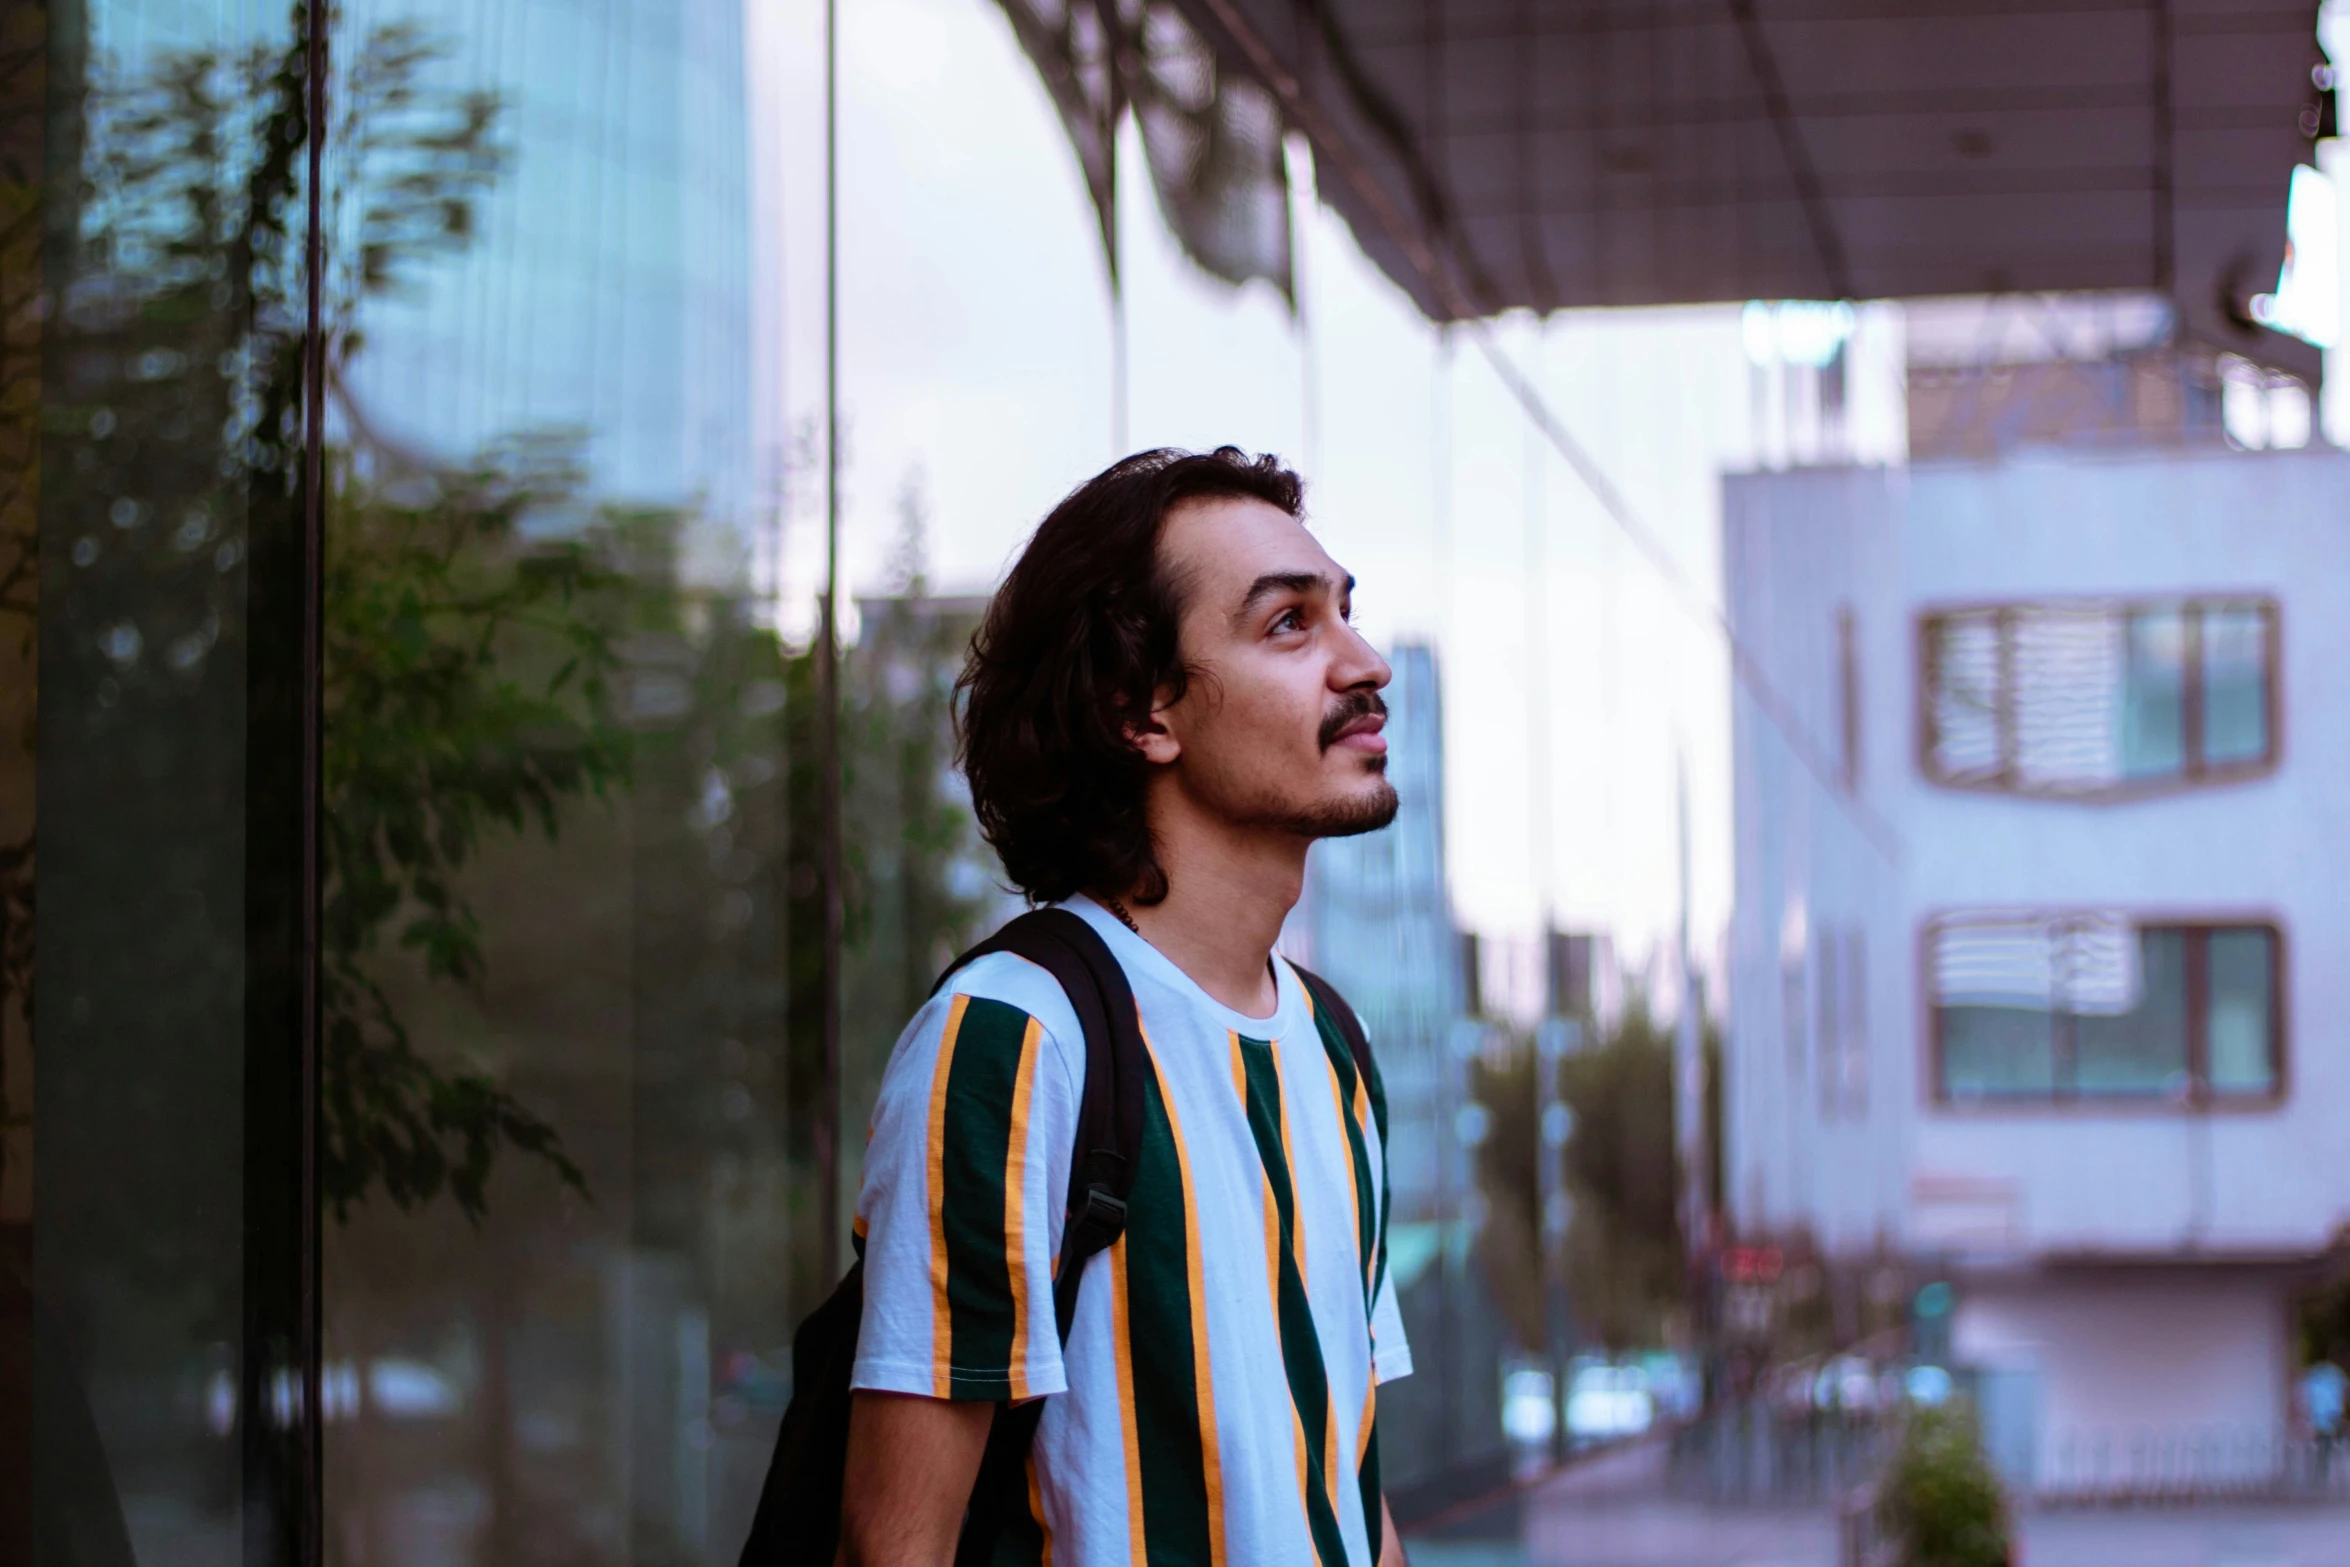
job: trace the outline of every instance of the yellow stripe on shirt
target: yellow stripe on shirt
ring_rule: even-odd
[[[1027,1362],[1029,1318],[1024,1242],[1026,1151],[1030,1104],[1042,1024],[1030,1017],[1023,1036],[1015,1080],[1004,1174],[1004,1219],[1005,1253],[1013,1316],[1008,1368],[1011,1399],[1018,1401],[1030,1397]]]
[[[1222,1567],[1227,1559],[1224,1513],[1224,1484],[1215,1403],[1199,1213],[1189,1157],[1173,1095],[1153,1051],[1148,1053],[1159,1087],[1177,1157],[1186,1223],[1186,1266],[1190,1301],[1198,1428],[1206,1490],[1211,1567]]]
[[[931,1244],[931,1278],[933,1293],[933,1396],[944,1399],[951,1395],[952,1318],[949,1293],[949,1267],[945,1225],[945,1150],[948,1091],[954,1050],[970,997],[957,993],[951,1003],[936,1062],[929,1109],[927,1152],[927,1197]]]
[[[1128,1303],[1126,1237],[1122,1234],[1110,1247],[1114,1349],[1125,1466],[1130,1567],[1148,1567],[1144,1528],[1144,1515],[1136,1400]]]

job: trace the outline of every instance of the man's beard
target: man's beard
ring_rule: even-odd
[[[1377,758],[1376,791],[1336,801],[1323,802],[1290,815],[1286,820],[1270,824],[1302,837],[1314,839],[1348,837],[1377,831],[1393,823],[1401,804],[1395,786],[1383,776],[1385,758]]]
[[[1362,794],[1341,799],[1320,801],[1301,807],[1270,807],[1252,815],[1255,824],[1310,839],[1346,837],[1374,832],[1391,824],[1401,803],[1394,787],[1384,776],[1388,758],[1383,754],[1365,758],[1373,787]],[[1341,730],[1363,716],[1386,716],[1386,703],[1375,690],[1355,690],[1344,693],[1323,721],[1318,736],[1319,749],[1325,754],[1338,742]]]

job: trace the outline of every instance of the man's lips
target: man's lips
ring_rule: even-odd
[[[1389,746],[1382,733],[1386,720],[1384,715],[1373,713],[1358,716],[1342,726],[1331,743],[1369,754],[1385,754]]]

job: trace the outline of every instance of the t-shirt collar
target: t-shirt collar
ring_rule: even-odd
[[[1131,977],[1146,974],[1184,996],[1192,1004],[1219,1020],[1222,1027],[1251,1039],[1273,1039],[1294,1033],[1307,1005],[1301,984],[1288,964],[1276,955],[1272,961],[1278,992],[1275,1012],[1267,1018],[1253,1018],[1216,1000],[1164,953],[1133,931],[1090,896],[1080,893],[1058,905],[1084,918],[1102,936]]]

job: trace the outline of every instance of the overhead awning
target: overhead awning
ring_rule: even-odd
[[[2290,173],[2332,118],[2312,71],[2321,65],[2314,4],[2234,0],[1162,0],[1181,12],[1228,68],[1258,78],[1315,146],[1320,194],[1348,220],[1366,251],[1436,320],[1504,311],[1774,298],[1861,299],[2027,291],[2154,289],[2174,299],[2185,337],[2314,376],[2316,350],[2253,324],[2248,300],[2275,287],[2284,252]]]

